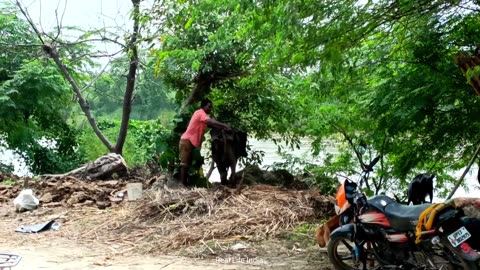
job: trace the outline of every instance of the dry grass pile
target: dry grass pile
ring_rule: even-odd
[[[230,189],[221,187],[210,189],[179,189],[171,190],[165,189],[149,192],[149,198],[137,204],[131,211],[122,222],[112,222],[116,227],[110,227],[109,231],[119,234],[115,237],[124,237],[134,231],[138,232],[137,237],[141,238],[145,252],[171,250],[206,242],[206,241],[239,238],[254,240],[261,240],[278,234],[301,223],[332,214],[333,210],[332,198],[323,196],[312,190],[294,191],[272,186],[258,185],[248,187],[239,194]]]

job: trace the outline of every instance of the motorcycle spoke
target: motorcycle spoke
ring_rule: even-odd
[[[364,269],[362,259],[356,259],[354,254],[356,245],[347,237],[340,237],[333,240],[330,245],[329,256],[331,261],[336,267],[336,269],[351,270],[357,270]],[[365,270],[377,270],[382,269],[382,266],[371,249],[372,245],[368,241],[364,242],[363,241],[358,243],[358,246],[362,246],[365,253],[363,256],[366,264],[365,266]]]
[[[346,240],[343,240],[341,241],[350,252],[352,252],[353,248]]]
[[[340,259],[343,261],[348,260],[352,260],[353,258],[353,257],[350,253],[350,255],[341,256]]]

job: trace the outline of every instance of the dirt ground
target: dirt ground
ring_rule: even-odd
[[[321,269],[332,269],[324,252],[313,243],[313,235],[296,236],[292,237],[288,235],[259,242],[244,242],[232,241],[232,244],[244,243],[234,250],[213,250],[206,245],[202,252],[192,252],[193,248],[174,252],[165,251],[160,254],[147,253],[143,250],[138,248],[138,243],[124,239],[110,239],[102,235],[102,230],[110,216],[123,214],[122,205],[103,210],[92,207],[64,208],[60,207],[50,208],[41,208],[31,212],[15,213],[12,205],[4,203],[0,205],[0,253],[14,253],[22,256],[22,260],[13,270],[57,269],[171,269]],[[19,226],[44,223],[54,219],[61,224],[58,231],[46,231],[35,234],[27,234],[14,232]],[[132,235],[140,232],[131,231]]]

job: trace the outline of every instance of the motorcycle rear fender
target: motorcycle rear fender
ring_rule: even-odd
[[[480,253],[471,247],[468,241],[464,242],[456,247],[453,247],[448,240],[446,236],[445,236],[441,238],[443,239],[442,240],[445,245],[449,245],[454,250],[464,259],[468,261],[475,262],[480,260]]]

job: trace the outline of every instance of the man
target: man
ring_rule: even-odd
[[[212,103],[209,99],[205,99],[201,101],[201,108],[195,111],[191,118],[188,126],[186,130],[181,137],[179,145],[180,155],[180,179],[185,186],[188,185],[188,172],[192,161],[193,153],[194,148],[201,148],[201,143],[202,137],[205,131],[207,126],[212,127],[222,128],[230,130],[230,127],[226,124],[220,122],[209,117],[209,113],[210,113],[213,107]]]

